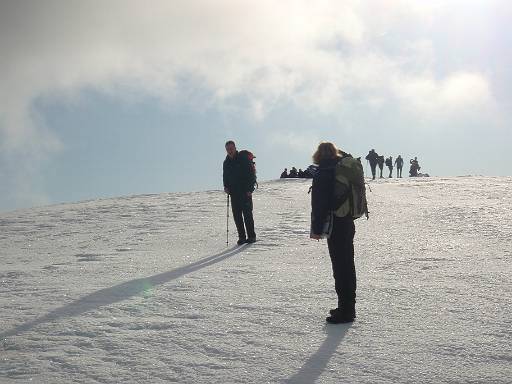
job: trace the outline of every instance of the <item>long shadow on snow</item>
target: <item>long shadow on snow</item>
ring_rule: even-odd
[[[160,285],[190,273],[219,262],[235,255],[242,251],[247,245],[236,246],[220,253],[206,257],[188,265],[169,271],[148,277],[131,280],[112,287],[99,290],[81,298],[69,304],[56,309],[43,316],[20,325],[10,330],[0,333],[0,340],[26,331],[40,324],[61,318],[77,316],[88,311],[92,310],[124,300],[143,292],[149,287]]]
[[[299,371],[289,378],[283,381],[283,383],[296,384],[302,383],[307,384],[314,383],[321,375],[324,371],[329,361],[341,342],[351,325],[347,324],[348,325],[326,325],[326,338],[317,351],[304,363]]]

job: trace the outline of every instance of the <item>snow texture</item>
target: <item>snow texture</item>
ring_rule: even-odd
[[[369,184],[370,220],[357,219],[355,244],[358,279],[357,321],[349,325],[327,325],[324,319],[336,302],[326,243],[309,239],[309,180],[287,180],[262,183],[254,196],[257,243],[235,248],[236,238],[230,216],[230,246],[226,249],[226,196],[220,191],[136,196],[58,205],[0,214],[0,383],[9,383],[393,383],[510,383],[512,379],[512,266],[512,178],[462,177],[380,180]]]

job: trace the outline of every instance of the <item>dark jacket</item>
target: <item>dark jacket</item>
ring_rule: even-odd
[[[313,178],[311,203],[312,205],[312,232],[315,234],[322,234],[324,224],[329,213],[333,209],[334,203],[334,187],[335,177],[334,170],[339,158],[334,159],[330,159],[320,162],[318,169]]]
[[[247,157],[240,155],[238,151],[232,160],[228,155],[223,164],[223,181],[224,187],[229,189],[230,194],[235,195],[243,194],[254,191],[256,181],[255,174],[253,170],[253,166]]]
[[[374,151],[370,151],[366,157],[364,158],[367,160],[369,160],[370,164],[370,165],[375,166],[378,162],[379,155]]]

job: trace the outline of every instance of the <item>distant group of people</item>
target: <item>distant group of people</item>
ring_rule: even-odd
[[[402,178],[402,172],[404,161],[400,154],[393,163],[392,155],[386,158],[382,155],[380,155],[374,150],[376,149],[371,149],[365,159],[369,162],[372,174],[372,179],[375,180],[378,166],[380,171],[380,178],[384,178],[383,171],[384,165],[388,166],[389,172],[389,178],[392,178],[392,174],[394,166],[396,166],[396,178]],[[413,177],[420,176],[418,172],[421,168],[417,159],[417,157],[410,160],[410,165],[409,176]]]
[[[280,177],[281,179],[286,178],[304,178],[309,179],[313,178],[314,174],[312,167],[311,165],[310,167],[304,171],[301,169],[298,170],[294,167],[292,167],[288,173],[288,168],[285,168]]]

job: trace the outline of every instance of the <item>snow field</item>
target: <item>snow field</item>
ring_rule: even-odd
[[[287,180],[262,183],[254,196],[257,243],[235,249],[235,227],[230,216],[230,246],[226,248],[226,196],[220,191],[136,196],[65,204],[0,214],[0,383],[80,383],[360,383],[433,382],[509,383],[512,376],[512,317],[510,313],[512,270],[509,260],[512,255],[512,178],[462,177],[370,181],[370,220],[356,220],[356,267],[358,275],[357,321],[350,325],[326,325],[324,318],[336,302],[326,242],[309,240],[309,180]]]

